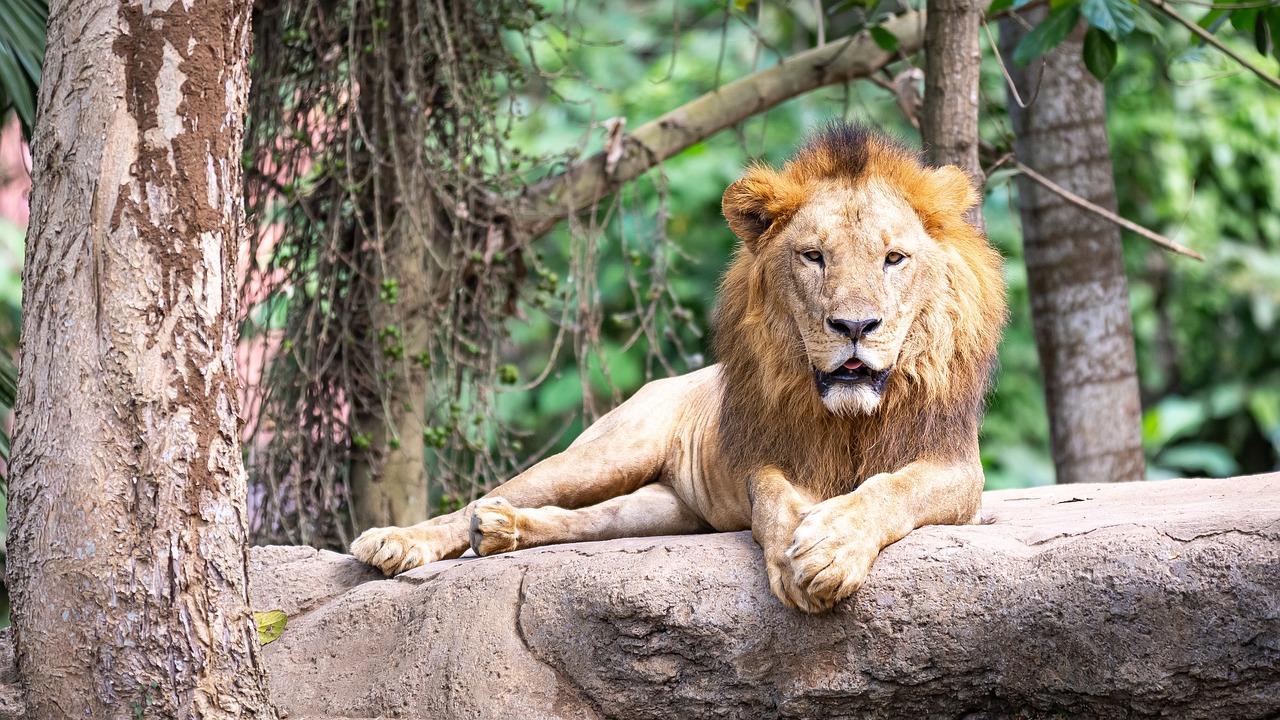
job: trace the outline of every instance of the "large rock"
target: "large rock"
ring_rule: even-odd
[[[291,718],[386,717],[458,718],[939,717],[1108,717],[1272,718],[1280,707],[1280,474],[1247,478],[1060,487],[987,493],[982,526],[923,528],[883,552],[863,590],[828,615],[808,616],[784,609],[767,591],[760,552],[747,533],[639,539],[549,547],[497,557],[440,562],[391,580],[375,580],[349,558],[302,548],[256,550],[253,580],[257,608],[281,607],[293,615],[282,638],[266,648],[275,701]]]
[[[702,717],[1029,718],[1275,718],[1280,707],[1280,474],[1247,478],[1060,487],[987,493],[982,526],[923,528],[883,552],[863,590],[828,615],[808,616],[784,609],[768,592],[759,551],[747,533],[640,539],[550,547],[491,558],[440,562],[388,581],[344,555],[304,548],[257,548],[251,556],[255,608],[285,610],[291,617],[282,637],[265,648],[274,700],[287,718],[698,718]],[[11,716],[12,688],[0,687],[0,719]],[[0,685],[13,680],[0,635]]]

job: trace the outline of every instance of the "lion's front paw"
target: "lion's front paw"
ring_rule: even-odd
[[[413,528],[387,527],[370,529],[361,534],[351,545],[350,553],[358,559],[378,568],[389,577],[437,560],[439,554],[429,541]]]
[[[470,539],[471,547],[477,555],[484,556],[513,551],[518,548],[519,532],[517,523],[519,510],[504,498],[494,497],[475,501],[471,522]]]
[[[793,542],[786,555],[790,562],[791,583],[807,601],[799,607],[810,612],[826,611],[862,586],[881,547],[865,526],[865,518],[849,517],[849,509],[838,504],[830,505],[824,502],[808,510],[793,536]]]
[[[809,597],[797,585],[790,560],[785,554],[773,555],[767,552],[765,562],[767,576],[772,593],[786,607],[807,612],[820,612],[823,608],[812,604]]]

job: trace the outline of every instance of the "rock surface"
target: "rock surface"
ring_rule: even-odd
[[[497,557],[440,562],[391,580],[370,581],[341,556],[304,549],[267,549],[254,554],[289,560],[290,578],[307,566],[316,567],[316,590],[285,589],[264,563],[255,567],[256,605],[295,611],[284,637],[266,648],[276,702],[294,718],[387,717],[461,718],[932,717],[1093,717],[1263,718],[1280,710],[1280,475],[1233,479],[1059,487],[987,493],[982,526],[923,528],[883,552],[863,590],[826,616],[807,616],[784,609],[767,591],[760,552],[747,533],[638,539],[542,548]]]
[[[1244,478],[1066,486],[986,493],[983,526],[922,528],[884,551],[863,590],[825,616],[808,616],[784,609],[769,593],[759,550],[747,533],[638,539],[548,547],[489,558],[440,562],[389,580],[343,555],[306,548],[256,548],[251,555],[254,608],[285,610],[291,618],[282,637],[265,648],[275,703],[290,720],[389,717],[448,718],[998,718],[1276,718],[1280,708],[1280,474]]]

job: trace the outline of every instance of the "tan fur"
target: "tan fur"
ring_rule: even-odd
[[[922,524],[969,522],[977,512],[982,483],[976,432],[1005,314],[1000,256],[962,216],[979,198],[968,179],[955,167],[929,168],[891,140],[857,127],[837,124],[822,132],[780,171],[756,165],[724,193],[724,215],[744,243],[723,279],[716,325],[716,349],[721,365],[652,384],[587,430],[569,450],[537,465],[462,511],[412,527],[369,530],[352,545],[353,554],[392,573],[463,552],[469,545],[481,555],[564,541],[750,528],[763,550],[771,589],[785,604],[812,612],[826,609],[861,586],[879,550]],[[880,393],[869,383],[818,384],[817,377],[859,364],[884,376]],[[867,331],[855,339],[839,330],[844,320],[864,320]]]

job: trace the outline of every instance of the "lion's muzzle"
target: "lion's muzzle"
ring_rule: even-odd
[[[864,386],[878,394],[882,394],[889,375],[889,369],[875,370],[856,359],[851,359],[834,371],[826,372],[817,368],[813,368],[815,384],[820,395],[826,397],[833,388],[841,386]]]

